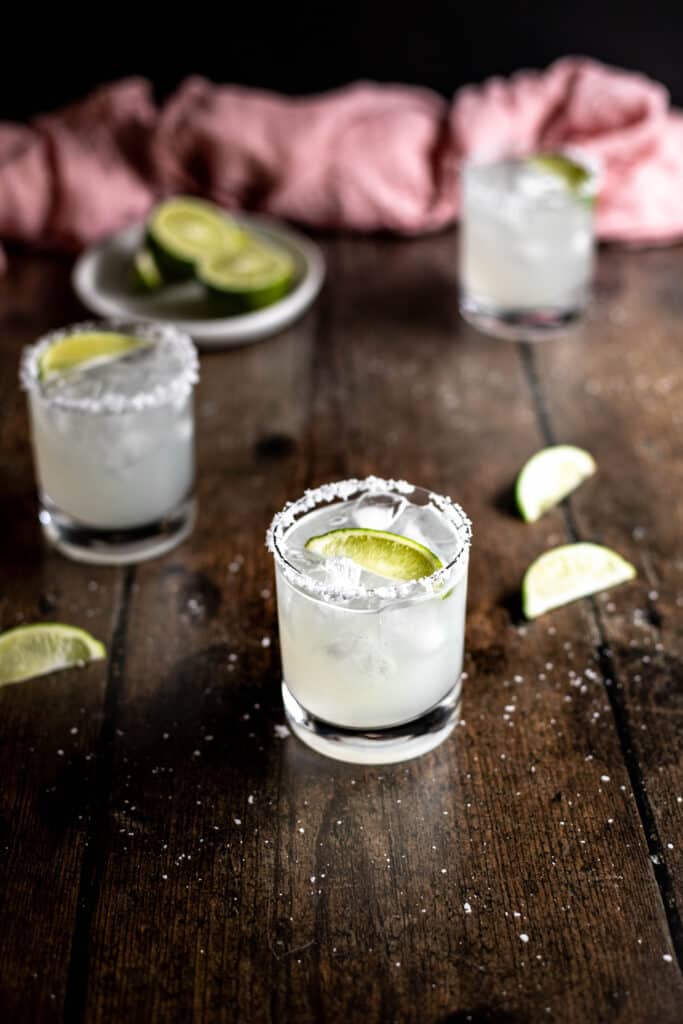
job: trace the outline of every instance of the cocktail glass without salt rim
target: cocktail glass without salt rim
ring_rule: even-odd
[[[39,493],[39,518],[46,538],[64,554],[76,560],[100,564],[132,563],[156,557],[176,546],[190,534],[196,517],[193,390],[199,376],[197,352],[189,336],[170,325],[111,320],[82,322],[50,332],[23,351],[19,378],[28,398],[35,466]],[[149,343],[115,360],[97,360],[88,365],[41,379],[40,360],[44,352],[59,340],[87,332],[115,332]]]
[[[399,480],[365,479],[350,479],[310,490],[275,516],[266,537],[275,561],[278,614],[283,677],[282,694],[288,725],[301,740],[320,753],[349,763],[392,763],[419,756],[440,744],[457,724],[460,709],[466,597],[471,525],[462,508],[450,499]],[[328,576],[329,561],[312,559],[302,545],[308,537],[346,526],[366,526],[374,521],[375,525],[420,542],[442,557],[443,567],[427,577],[397,583],[361,573],[349,576],[347,560],[342,559],[332,577]],[[373,506],[387,508],[392,500],[398,508],[392,522],[378,522]],[[291,538],[302,543],[294,548]]]
[[[459,245],[460,310],[463,317],[484,333],[508,340],[536,341],[558,336],[581,316],[589,300],[594,261],[594,203],[600,184],[600,164],[582,150],[571,148],[559,152],[529,157],[487,158],[482,154],[466,161],[461,172],[462,191]]]

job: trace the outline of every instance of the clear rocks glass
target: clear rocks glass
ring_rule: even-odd
[[[190,533],[195,517],[194,480],[195,476],[193,390],[198,378],[198,358],[190,337],[169,325],[106,321],[81,323],[49,333],[23,352],[19,379],[28,396],[33,448],[40,503],[39,516],[46,538],[68,557],[92,563],[127,563],[155,557],[175,546]],[[80,334],[109,331],[139,339],[144,344],[115,359],[95,359],[60,373],[41,374],[41,356],[60,340]]]
[[[576,320],[587,305],[593,271],[594,249],[593,207],[597,184],[597,170],[584,159],[565,154],[498,161],[493,163],[468,163],[463,169],[459,247],[460,307],[463,317],[485,333],[510,340],[537,340],[550,337]]]
[[[296,735],[315,750],[339,760],[362,763],[389,763],[414,757],[434,748],[451,732],[459,716],[464,640],[466,594],[471,527],[466,515],[454,501],[401,481],[372,478],[332,483],[307,492],[274,517],[266,540],[275,560],[280,642],[283,673],[282,694],[288,723]],[[429,576],[398,582],[377,576],[345,558],[324,558],[306,549],[306,540],[335,529],[360,528],[392,532],[422,545],[435,554],[443,566]]]

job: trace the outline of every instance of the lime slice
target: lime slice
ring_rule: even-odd
[[[152,251],[147,246],[136,251],[133,258],[132,271],[132,284],[138,291],[153,291],[162,287],[164,283],[163,278],[156,259]]]
[[[524,465],[517,478],[515,490],[516,503],[522,518],[527,522],[535,521],[548,510],[557,504],[576,488],[583,481],[595,473],[596,465],[591,455],[583,449],[569,445],[558,445],[545,448],[538,452]]]
[[[65,372],[92,361],[117,358],[136,348],[149,344],[133,336],[107,331],[98,332],[85,332],[68,335],[46,348],[40,357],[39,364],[40,377],[43,377],[57,373]]]
[[[244,245],[246,236],[242,230],[220,207],[202,200],[184,197],[177,197],[163,202],[153,210],[147,225],[147,243],[153,252],[163,276],[169,280],[183,280],[191,277],[198,261],[214,253],[221,252],[233,255]]]
[[[530,164],[559,178],[565,183],[570,192],[581,197],[590,197],[594,176],[590,168],[565,154],[557,153],[535,155],[529,159]]]
[[[533,562],[525,574],[522,584],[522,598],[524,614],[530,620],[549,610],[632,579],[636,576],[636,569],[618,554],[609,548],[592,543],[583,542],[557,547],[546,552]]]
[[[295,272],[294,261],[287,251],[271,245],[250,240],[237,254],[217,253],[200,262],[197,271],[198,279],[207,287],[216,307],[229,314],[245,312],[267,306],[282,298],[290,288]]]
[[[107,655],[105,647],[87,632],[72,626],[56,623],[42,623],[14,628],[0,635],[0,686],[103,658]]]
[[[309,539],[304,547],[326,557],[347,557],[368,571],[385,578],[398,581],[414,580],[430,575],[443,566],[442,561],[426,547],[408,538],[392,533],[369,529],[351,528],[332,531]]]

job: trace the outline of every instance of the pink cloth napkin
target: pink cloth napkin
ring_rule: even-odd
[[[188,78],[160,110],[154,103],[149,82],[135,78],[102,87],[74,107],[35,120],[30,126],[0,123],[0,238],[73,251],[143,216],[159,196],[180,192],[203,194],[231,209],[261,210],[314,227],[415,234],[440,228],[457,218],[459,165],[471,155],[495,156],[568,146],[580,147],[600,160],[603,170],[596,225],[600,238],[640,244],[662,244],[683,238],[683,114],[671,109],[665,88],[642,75],[612,68],[585,58],[561,59],[543,72],[527,71],[458,90],[451,104],[427,89],[359,83],[322,96],[295,99],[233,86],[216,86],[199,77]]]

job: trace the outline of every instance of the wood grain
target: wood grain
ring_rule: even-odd
[[[100,733],[107,680],[114,663],[100,663],[0,689],[1,744],[0,749],[0,822],[3,883],[0,898],[0,1003],[3,1019],[34,1021],[60,1019],[64,1004],[81,881],[97,807],[95,797],[99,772]],[[28,622],[47,620],[67,621],[88,629],[109,646],[121,606],[121,573],[98,569],[83,569],[44,548],[38,527],[25,401],[17,386],[18,357],[21,346],[31,342],[52,324],[71,321],[80,314],[68,290],[68,266],[46,258],[13,261],[8,275],[0,281],[0,320],[2,324],[2,358],[0,364],[0,476],[2,480],[2,529],[0,533],[0,629]]]
[[[130,571],[95,574],[42,551],[32,531],[20,549],[36,566],[4,587],[12,606],[33,615],[38,573],[59,574],[61,617],[87,613],[87,580],[104,581],[98,622],[113,640],[115,660],[90,688],[88,749],[97,752],[92,774],[74,763],[67,791],[88,803],[86,826],[62,831],[52,857],[49,896],[39,896],[41,824],[36,813],[22,819],[12,802],[4,813],[14,889],[35,895],[4,908],[2,973],[15,1020],[154,1021],[438,1022],[607,1021],[678,1024],[683,991],[672,935],[679,855],[681,770],[674,683],[681,651],[676,599],[680,530],[659,496],[665,488],[675,504],[683,495],[674,445],[679,402],[675,332],[683,313],[673,288],[683,255],[603,253],[597,302],[576,338],[533,350],[483,339],[457,319],[454,238],[447,234],[418,242],[329,240],[329,284],[315,311],[283,335],[256,346],[203,356],[197,399],[200,519],[192,540],[165,558]],[[271,514],[310,484],[370,472],[404,477],[460,499],[474,521],[463,723],[437,752],[406,765],[366,768],[329,763],[283,733],[272,568],[262,538]],[[564,542],[572,532],[611,544],[637,562],[643,578],[594,602],[577,602],[529,625],[520,622],[517,592],[525,566],[546,546]],[[31,806],[54,773],[51,745],[84,700],[85,675],[63,676],[0,692],[10,725],[14,769]],[[600,472],[568,505],[529,527],[513,515],[510,494],[516,471],[550,434],[587,446],[598,458]],[[18,534],[30,520],[30,469],[20,406],[3,406],[2,436],[12,439],[4,464],[18,501],[12,521]],[[40,315],[58,307],[60,267],[26,258],[27,283],[17,289],[22,309],[39,288],[51,294]],[[33,979],[33,1002],[20,1002],[46,934],[52,935],[50,980]],[[31,692],[64,684],[47,724]],[[30,316],[0,365],[4,374],[32,325]],[[664,871],[650,859],[669,842]],[[26,734],[32,737],[31,767],[24,776]],[[654,332],[648,356],[641,351],[643,331]],[[12,374],[0,378],[12,403]]]
[[[633,561],[639,571],[639,584],[595,597],[594,608],[605,670],[612,681],[610,697],[648,839],[653,869],[662,887],[679,954],[683,959],[683,848],[674,840],[683,830],[683,666],[680,653],[683,646],[683,564],[680,558],[683,529],[683,384],[678,347],[683,318],[677,264],[670,253],[613,253],[598,281],[598,299],[576,339],[536,352],[541,404],[545,403],[553,435],[587,445],[598,460],[599,475],[570,500],[568,528],[582,537],[613,545]]]

